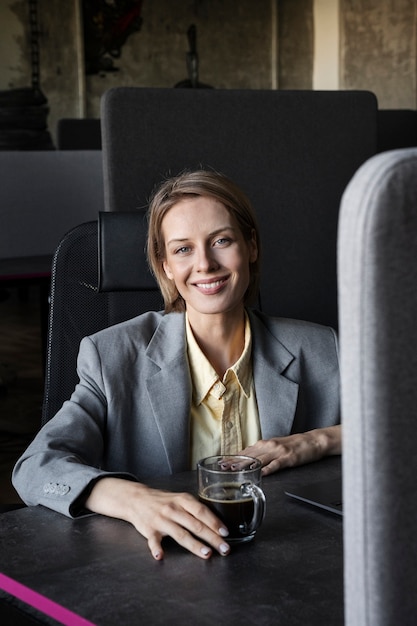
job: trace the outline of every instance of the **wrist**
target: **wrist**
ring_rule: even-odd
[[[85,503],[86,507],[93,512],[129,521],[132,516],[132,505],[140,492],[147,489],[146,486],[128,479],[110,476],[105,476],[98,480],[92,489]]]
[[[314,444],[317,449],[318,455],[320,458],[326,456],[341,454],[341,425],[312,430],[310,433],[314,439]]]

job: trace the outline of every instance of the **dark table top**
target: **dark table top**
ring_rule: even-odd
[[[1,572],[94,623],[105,626],[147,624],[155,625],[186,624],[233,626],[237,624],[314,626],[343,624],[343,537],[341,517],[288,498],[283,491],[289,487],[339,476],[341,471],[340,458],[336,457],[277,473],[264,479],[263,485],[267,500],[266,517],[253,542],[235,547],[228,557],[214,555],[208,562],[192,555],[170,540],[166,540],[164,561],[158,563],[150,555],[145,539],[128,523],[96,515],[73,520],[42,507],[30,507],[0,515],[0,552]],[[153,486],[179,491],[195,491],[195,471],[152,481]],[[41,615],[2,592],[3,605],[17,604],[33,615]],[[43,615],[41,623],[57,623]]]

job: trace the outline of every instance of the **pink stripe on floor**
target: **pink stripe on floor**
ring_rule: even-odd
[[[9,577],[0,573],[0,588],[8,593],[66,626],[95,626],[94,624],[62,606]]]

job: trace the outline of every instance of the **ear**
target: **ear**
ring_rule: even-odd
[[[166,275],[167,276],[169,280],[173,280],[173,275],[167,262],[168,261],[163,261],[162,266]]]
[[[256,233],[254,229],[252,229],[251,239],[248,243],[249,253],[249,259],[250,263],[254,263],[257,260],[258,256],[258,247],[257,242]]]

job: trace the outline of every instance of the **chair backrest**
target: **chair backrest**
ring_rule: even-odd
[[[376,123],[377,103],[374,95],[368,92],[324,92],[304,91],[114,88],[103,96],[101,116],[106,211],[129,211],[146,205],[152,188],[165,176],[200,166],[216,169],[229,176],[247,192],[257,212],[263,244],[263,267],[261,287],[262,308],[267,313],[310,320],[337,326],[336,246],[338,214],[342,193],[357,168],[376,152]]]
[[[98,263],[98,221],[92,221],[77,226],[64,236],[55,253],[52,269],[51,292],[44,399],[42,413],[42,423],[47,422],[70,396],[78,380],[76,369],[76,361],[80,342],[83,337],[116,323],[126,320],[148,310],[160,310],[162,306],[162,299],[156,283],[150,281],[150,276],[146,274],[143,289],[138,285],[136,291],[99,292]],[[137,255],[141,255],[141,248],[137,249]]]
[[[417,517],[417,456],[416,452],[417,430],[417,148],[382,153],[366,162],[354,176],[343,197],[339,229],[339,289],[343,451],[345,577],[346,626],[390,626],[414,623],[417,612],[417,545],[415,528]]]

